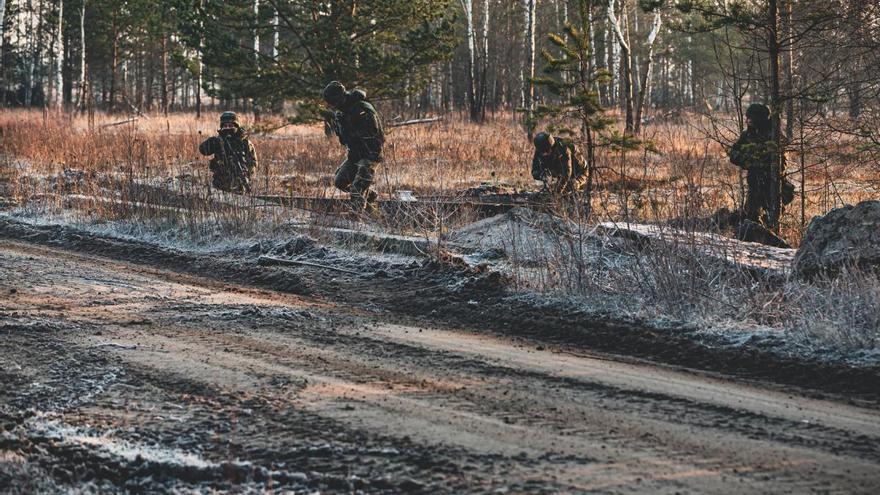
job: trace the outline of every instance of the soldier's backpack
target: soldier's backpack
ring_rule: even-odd
[[[577,152],[575,147],[573,143],[568,142],[566,145],[570,152],[572,159],[572,169],[573,177],[579,177],[583,175],[585,171],[583,160],[583,157]]]
[[[781,191],[780,198],[785,206],[789,204],[794,200],[796,190],[794,185],[787,179],[783,178],[783,182],[781,187]]]

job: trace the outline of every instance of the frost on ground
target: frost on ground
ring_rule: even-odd
[[[519,208],[502,215],[481,220],[449,234],[446,240],[474,251],[471,257],[513,274],[516,285],[533,293],[530,297],[535,304],[565,303],[574,311],[584,310],[604,316],[634,318],[656,327],[685,326],[693,328],[707,344],[734,348],[757,347],[785,355],[858,365],[880,364],[880,281],[876,274],[852,270],[834,279],[803,281],[789,276],[793,250],[769,248],[715,236],[636,226],[626,229],[627,237],[613,236],[608,225],[596,228]]]
[[[853,271],[831,280],[800,281],[789,276],[787,269],[756,270],[733,263],[702,245],[679,242],[651,242],[616,236],[603,229],[517,207],[508,213],[472,223],[445,235],[440,245],[472,266],[482,265],[506,276],[510,298],[536,306],[558,306],[561,314],[588,314],[605,319],[632,321],[657,329],[688,328],[704,345],[736,349],[755,348],[786,356],[863,366],[880,365],[880,281],[875,274]],[[356,246],[324,242],[320,228],[288,213],[285,218],[271,212],[253,216],[245,228],[229,228],[225,219],[208,217],[180,223],[166,218],[105,220],[60,209],[28,207],[8,211],[5,216],[30,223],[68,225],[93,234],[150,243],[167,249],[252,262],[264,254],[364,272],[365,277],[399,270],[419,261],[416,257],[366,251]]]

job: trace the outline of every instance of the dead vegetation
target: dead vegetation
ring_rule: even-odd
[[[4,176],[14,184],[14,195],[19,204],[61,192],[98,193],[99,180],[114,180],[119,197],[136,199],[138,195],[125,190],[127,183],[160,182],[204,193],[208,180],[207,161],[196,152],[199,142],[216,131],[214,119],[196,120],[192,114],[125,119],[119,116],[99,116],[91,127],[85,118],[6,109],[0,116]],[[600,154],[599,192],[594,199],[594,220],[651,222],[707,216],[720,207],[735,208],[742,200],[744,187],[737,168],[729,164],[720,145],[704,138],[696,116],[694,123],[661,123],[648,128],[648,138],[658,150],[623,153],[606,150]],[[535,188],[529,173],[531,146],[511,116],[502,116],[483,126],[449,117],[440,122],[391,129],[385,162],[377,174],[376,189],[385,194],[408,189],[417,195],[444,194],[485,183],[504,184],[514,191]],[[325,138],[320,126],[286,126],[271,134],[253,136],[261,163],[254,182],[257,193],[328,197],[340,196],[332,187],[332,176],[344,153],[335,141]],[[875,170],[847,159],[846,149],[829,149],[814,155],[806,176],[806,219],[835,207],[876,196]],[[783,237],[797,245],[804,231],[800,221],[800,198],[788,207],[783,222]],[[52,178],[42,186],[36,178]],[[163,198],[148,198],[161,204]],[[117,217],[111,210],[106,216]]]
[[[852,271],[844,280],[807,283],[788,279],[787,273],[760,274],[708,258],[700,240],[675,240],[646,249],[596,232],[595,224],[602,221],[662,223],[670,220],[704,218],[720,207],[734,208],[743,200],[743,181],[718,144],[704,138],[695,124],[661,123],[648,128],[657,152],[620,153],[606,150],[600,154],[599,184],[589,224],[583,221],[577,207],[556,209],[566,226],[533,224],[530,232],[507,232],[510,249],[504,260],[518,289],[573,295],[604,312],[689,321],[710,327],[768,327],[798,335],[805,342],[828,342],[845,349],[876,349],[880,293],[876,276]],[[280,235],[301,220],[285,208],[259,206],[240,198],[209,194],[207,161],[197,154],[198,143],[216,130],[213,118],[199,121],[187,114],[131,120],[101,115],[91,127],[84,118],[8,110],[0,113],[4,193],[24,211],[59,211],[92,224],[113,220],[116,230],[134,236],[217,247],[228,241]],[[509,115],[480,126],[450,117],[438,122],[392,129],[385,160],[377,175],[376,190],[387,196],[402,189],[418,195],[452,194],[486,183],[517,191],[535,188],[529,173],[531,146]],[[260,163],[254,185],[258,194],[341,197],[332,187],[332,175],[344,151],[317,126],[286,126],[269,135],[254,135]],[[845,146],[835,151],[829,147],[806,173],[806,218],[877,195],[873,169],[846,158]],[[429,202],[418,209],[384,221],[383,230],[433,239],[476,219]],[[799,198],[788,207],[783,222],[783,236],[797,244],[802,235]],[[334,224],[335,218],[318,216],[310,221]]]

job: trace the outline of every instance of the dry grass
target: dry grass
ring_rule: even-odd
[[[186,177],[197,186],[208,183],[207,160],[196,152],[199,142],[215,132],[215,115],[198,120],[191,114],[158,115],[116,125],[124,117],[98,115],[92,125],[83,117],[4,109],[0,116],[4,176],[56,176],[66,170],[86,172],[86,189],[97,175],[155,180]],[[602,220],[660,221],[672,218],[706,216],[721,206],[732,208],[741,202],[743,192],[739,170],[728,163],[721,147],[703,137],[696,120],[693,124],[661,123],[648,127],[648,136],[660,152],[600,153],[599,191],[594,201],[594,210]],[[531,145],[509,115],[479,126],[450,116],[443,123],[390,129],[385,162],[377,173],[376,189],[387,194],[397,190],[412,190],[418,194],[450,192],[476,186],[483,182],[507,184],[518,191],[535,187],[529,173]],[[334,140],[326,138],[320,125],[286,127],[269,135],[253,136],[261,163],[254,181],[257,193],[336,197],[341,195],[332,188],[332,176],[344,153]],[[810,157],[807,192],[807,219],[841,205],[877,196],[876,170],[843,159],[833,162],[835,150],[827,149]],[[798,199],[788,207],[783,223],[783,235],[797,244],[802,236]],[[35,196],[58,191],[41,191],[33,184],[16,189],[17,200],[25,203]],[[23,162],[26,166],[13,167],[12,162]],[[800,157],[790,156],[790,161],[797,163]]]
[[[211,200],[207,194],[207,160],[196,153],[199,142],[215,132],[215,116],[198,120],[192,115],[154,116],[116,125],[123,117],[98,115],[93,124],[81,117],[6,110],[0,112],[0,196],[11,197],[25,207],[55,207],[90,222],[116,220],[133,235],[150,237],[184,235],[209,245],[227,239],[276,234],[296,219],[284,208],[255,208],[245,202]],[[519,288],[577,295],[586,301],[599,301],[611,311],[721,325],[763,325],[790,330],[808,341],[832,342],[843,348],[876,348],[880,293],[876,276],[856,273],[844,280],[815,283],[765,281],[727,265],[709,262],[697,251],[680,246],[639,250],[590,235],[590,228],[574,214],[575,235],[558,235],[552,246],[535,246],[534,252],[542,253],[541,262],[519,267],[515,254],[511,260]],[[721,146],[703,137],[697,116],[693,124],[657,123],[647,129],[659,153],[633,152],[623,154],[600,151],[599,188],[593,203],[594,220],[654,222],[677,218],[706,217],[719,207],[733,208],[742,201],[742,181],[738,169],[728,163]],[[389,134],[386,158],[377,175],[376,189],[386,195],[398,190],[446,194],[488,182],[523,190],[535,188],[530,176],[531,145],[509,115],[481,126],[451,117],[438,124],[394,128]],[[325,137],[321,126],[287,126],[269,135],[253,136],[260,162],[254,184],[257,193],[330,197],[342,196],[331,187],[333,174],[344,153],[335,141]],[[829,139],[807,157],[807,219],[841,205],[878,197],[877,169],[853,158],[851,146]],[[439,207],[419,212],[419,222],[409,222],[405,230],[428,236],[444,228],[451,216]],[[797,245],[802,235],[798,198],[783,217],[783,235]],[[801,158],[793,154],[789,161],[798,164]]]

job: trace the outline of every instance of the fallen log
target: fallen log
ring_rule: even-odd
[[[435,117],[433,118],[417,119],[400,122],[394,123],[394,122],[387,124],[388,128],[400,127],[414,125],[430,123],[441,121],[444,119],[441,117]]]
[[[364,275],[363,273],[338,267],[299,260],[292,260],[282,259],[264,255],[259,257],[257,261],[259,265],[264,266],[274,265],[289,266],[306,266],[336,271],[360,276]]]
[[[105,124],[101,125],[101,128],[104,128],[118,126],[137,121],[139,117],[133,117],[128,119],[121,121]]]

